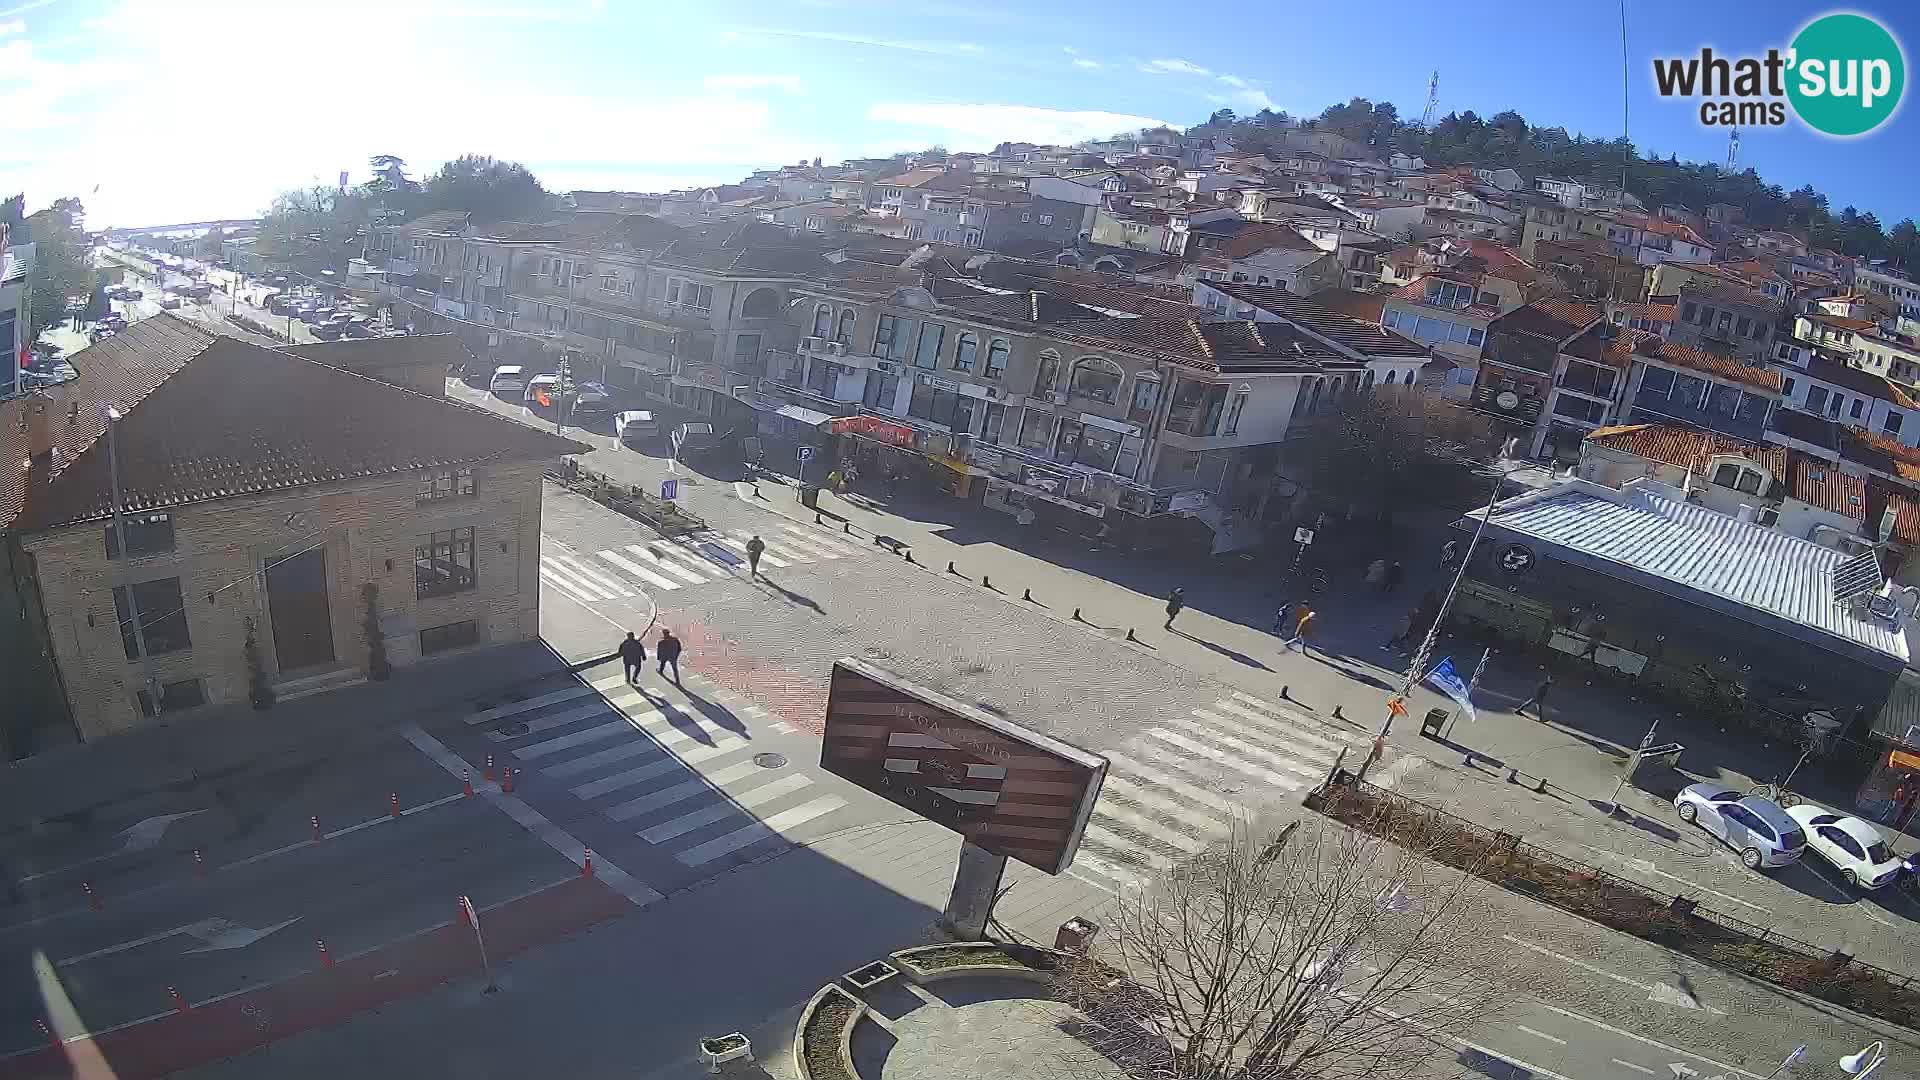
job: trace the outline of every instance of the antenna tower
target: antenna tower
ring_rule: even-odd
[[[1734,174],[1737,170],[1740,146],[1740,134],[1738,128],[1730,128],[1729,133],[1729,143],[1725,169],[1726,174]]]
[[[1438,69],[1431,74],[1429,85],[1429,91],[1424,111],[1421,120],[1421,125],[1424,129],[1430,126],[1437,107],[1438,95]]]

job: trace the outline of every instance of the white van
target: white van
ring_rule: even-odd
[[[659,438],[661,434],[660,426],[651,411],[622,411],[615,416],[615,426],[616,434],[622,444],[630,447],[639,445]]]
[[[523,397],[524,404],[531,406],[537,405],[540,393],[544,391],[552,402],[558,405],[560,378],[558,374],[548,373],[535,376],[525,382]]]
[[[526,388],[526,381],[524,377],[524,368],[520,366],[510,365],[496,368],[490,381],[489,389],[494,395],[516,399],[520,398]]]

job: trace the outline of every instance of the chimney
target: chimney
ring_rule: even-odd
[[[1879,525],[1878,534],[1879,541],[1883,543],[1888,541],[1893,537],[1897,524],[1897,511],[1894,505],[1890,502],[1885,508]]]
[[[1757,516],[1757,508],[1752,504],[1743,504],[1739,506],[1736,519],[1741,522],[1751,523],[1755,521]]]
[[[44,396],[33,396],[23,400],[23,409],[18,420],[25,434],[24,442],[27,454],[24,466],[28,474],[26,488],[28,500],[45,487],[51,477],[54,446],[50,416],[51,404]]]

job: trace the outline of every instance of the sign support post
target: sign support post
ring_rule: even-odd
[[[1005,869],[1008,857],[991,852],[965,839],[961,846],[953,887],[941,921],[960,940],[983,940],[986,936],[986,929]]]

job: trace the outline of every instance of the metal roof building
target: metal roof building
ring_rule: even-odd
[[[1802,538],[1669,497],[1670,489],[1634,483],[1620,491],[1580,479],[1495,504],[1482,543],[1518,543],[1541,555],[1659,593],[1891,672],[1904,667],[1909,655],[1899,619],[1876,616],[1864,605],[1835,602],[1834,574],[1849,556]],[[1465,516],[1457,526],[1470,531],[1478,524],[1478,512]]]

